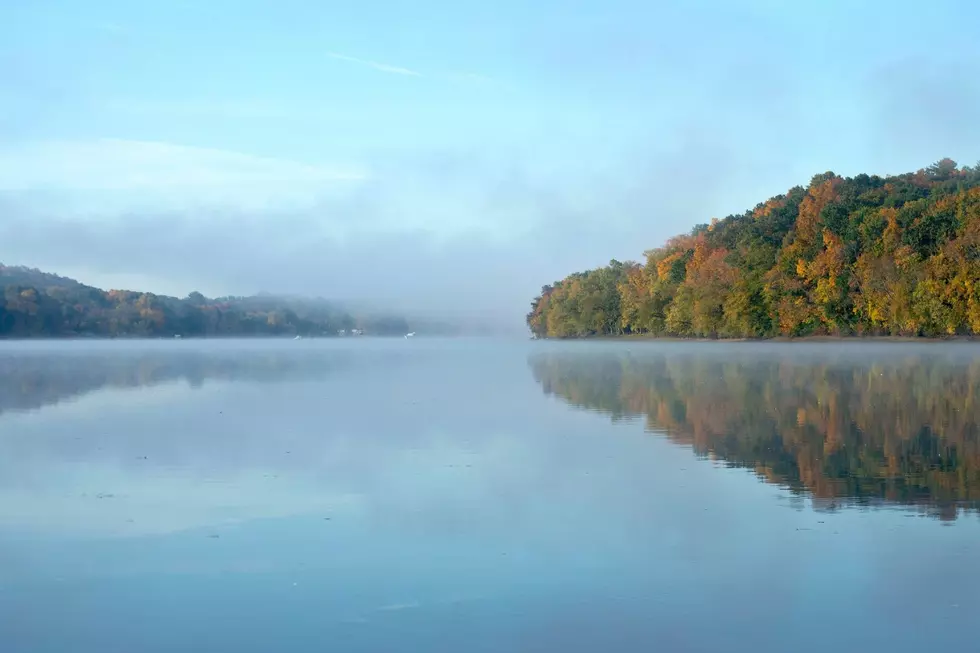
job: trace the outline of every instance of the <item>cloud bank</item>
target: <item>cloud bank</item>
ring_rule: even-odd
[[[0,156],[7,192],[0,194],[0,241],[18,245],[0,249],[0,261],[35,265],[81,276],[84,282],[111,285],[136,273],[156,291],[182,295],[195,289],[208,294],[244,294],[261,291],[299,293],[378,304],[398,310],[521,330],[526,304],[542,285],[583,264],[600,265],[613,256],[636,255],[657,242],[656,232],[671,233],[664,219],[679,214],[707,215],[719,194],[733,190],[743,173],[721,146],[691,137],[649,158],[638,157],[632,175],[597,171],[587,162],[556,175],[529,166],[463,153],[390,157],[352,166],[325,167],[166,144],[107,141],[38,147],[18,158],[31,164],[15,169],[16,155]],[[714,164],[699,169],[702,159]]]

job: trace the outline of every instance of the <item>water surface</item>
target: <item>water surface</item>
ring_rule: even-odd
[[[919,650],[928,646],[972,647],[972,618],[980,612],[980,412],[980,349],[969,345],[504,342],[417,340],[106,342],[10,342],[0,344],[0,651],[518,651]]]

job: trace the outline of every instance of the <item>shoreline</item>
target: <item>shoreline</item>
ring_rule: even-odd
[[[820,335],[795,337],[781,336],[766,338],[694,338],[671,336],[659,336],[644,334],[625,334],[621,335],[601,335],[560,338],[547,337],[533,339],[538,340],[567,341],[627,341],[725,343],[742,343],[746,342],[763,343],[771,342],[780,343],[824,343],[857,342],[926,343],[980,342],[980,336],[962,335],[941,337],[933,336],[852,335],[844,336]]]
[[[298,334],[273,335],[257,334],[248,334],[236,335],[232,334],[183,336],[178,337],[170,336],[134,336],[73,335],[54,335],[0,336],[0,342],[77,341],[192,341],[215,340],[295,340]],[[302,335],[300,339],[306,340],[380,339],[385,338],[402,339],[405,335],[387,334],[364,334],[359,336],[322,335],[318,336]]]

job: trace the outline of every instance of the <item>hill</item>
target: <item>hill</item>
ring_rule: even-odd
[[[339,331],[357,329],[371,335],[402,335],[410,329],[403,317],[372,314],[351,314],[338,305],[320,298],[279,297],[265,294],[246,297],[226,297],[210,299],[196,292],[183,299],[142,292],[119,290],[105,291],[67,278],[30,268],[0,265],[0,337],[93,336],[113,337],[232,336],[277,335],[335,336]]]
[[[542,289],[526,319],[530,329],[538,338],[633,334],[712,338],[829,335],[947,336],[980,334],[980,166],[959,168],[955,162],[945,159],[917,172],[888,177],[861,175],[845,179],[829,171],[814,177],[808,187],[795,187],[743,213],[696,226],[689,234],[672,238],[664,246],[645,252],[645,264],[613,261],[606,267],[573,274]]]

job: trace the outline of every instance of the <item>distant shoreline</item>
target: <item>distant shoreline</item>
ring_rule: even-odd
[[[644,334],[625,334],[621,335],[600,335],[557,338],[551,337],[535,338],[539,340],[568,341],[631,341],[729,343],[744,342],[811,343],[855,342],[859,341],[872,342],[923,343],[973,342],[980,342],[980,336],[960,335],[944,337],[920,336],[893,336],[863,335],[833,336],[827,335],[792,337],[780,336],[768,338],[702,338],[667,336],[659,336]]]
[[[113,341],[148,341],[221,340],[295,340],[297,335],[303,340],[355,340],[368,338],[373,339],[403,339],[405,335],[391,334],[364,334],[356,336],[284,334],[280,335],[264,334],[238,334],[204,335],[156,336],[131,335],[109,336],[104,335],[70,334],[61,335],[55,334],[25,335],[0,335],[0,341]]]

